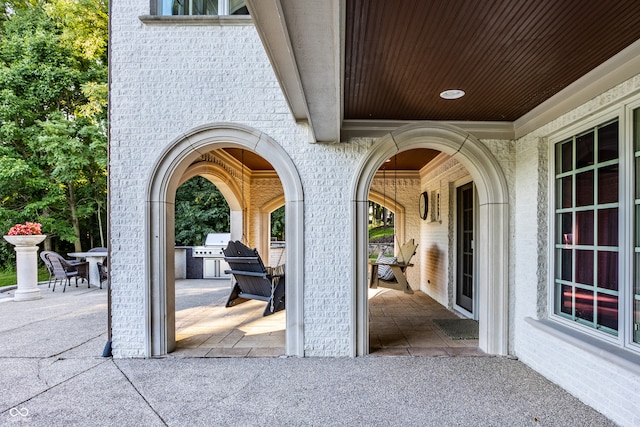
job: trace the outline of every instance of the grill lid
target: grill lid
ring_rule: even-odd
[[[205,246],[226,246],[230,239],[230,233],[209,233],[206,238],[205,242]]]

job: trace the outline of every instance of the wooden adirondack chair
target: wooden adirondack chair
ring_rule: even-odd
[[[284,265],[272,268],[265,267],[256,249],[252,249],[246,246],[239,241],[230,241],[226,249],[222,249],[226,260],[231,269],[224,272],[233,275],[236,281],[227,302],[226,307],[231,307],[253,299],[265,301],[267,305],[264,312],[264,316],[272,314],[285,308],[285,286]]]
[[[379,286],[402,290],[409,295],[414,293],[407,280],[405,273],[407,268],[413,266],[410,262],[417,249],[414,239],[409,239],[400,249],[397,257],[390,259],[388,258],[382,261],[374,261],[370,262],[371,266],[370,288],[376,288]],[[389,268],[393,274],[395,281],[381,279],[382,274],[379,274],[380,269]]]

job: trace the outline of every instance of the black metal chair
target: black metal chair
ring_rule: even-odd
[[[70,279],[75,278],[76,287],[78,287],[78,278],[88,281],[88,264],[87,262],[67,260],[59,254],[53,251],[43,251],[41,254],[41,258],[43,257],[47,259],[51,265],[51,271],[54,281],[53,292],[59,279],[63,284],[63,292],[65,292],[67,283],[70,285]]]
[[[285,309],[285,284],[284,265],[272,268],[265,267],[256,249],[251,249],[238,241],[230,241],[227,248],[223,250],[225,260],[231,269],[224,272],[233,274],[236,281],[227,302],[226,307],[231,307],[253,299],[268,302],[263,315],[266,316]]]

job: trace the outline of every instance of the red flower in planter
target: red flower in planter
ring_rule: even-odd
[[[42,233],[41,228],[41,224],[39,223],[26,222],[25,224],[17,224],[9,230],[8,235],[41,235]]]

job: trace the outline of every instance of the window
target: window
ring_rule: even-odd
[[[555,315],[572,322],[574,325],[624,347],[640,352],[640,111],[640,103],[636,102],[636,109],[627,109],[625,114],[554,144],[553,177],[555,188],[553,204],[554,223],[553,268],[553,311]]]
[[[165,16],[178,15],[248,15],[249,13],[244,0],[159,0],[161,15]]]
[[[633,160],[634,166],[634,172],[633,195],[634,201],[633,205],[634,229],[634,252],[633,257],[634,261],[633,288],[633,341],[640,344],[640,247],[640,109],[635,109],[633,116],[633,132],[634,146],[633,150],[634,154]]]
[[[584,325],[617,336],[619,331],[618,315],[620,302],[619,271],[619,210],[619,152],[618,121],[615,120],[556,144],[555,149],[555,180],[556,186],[555,219],[556,228],[555,239],[555,313]]]

